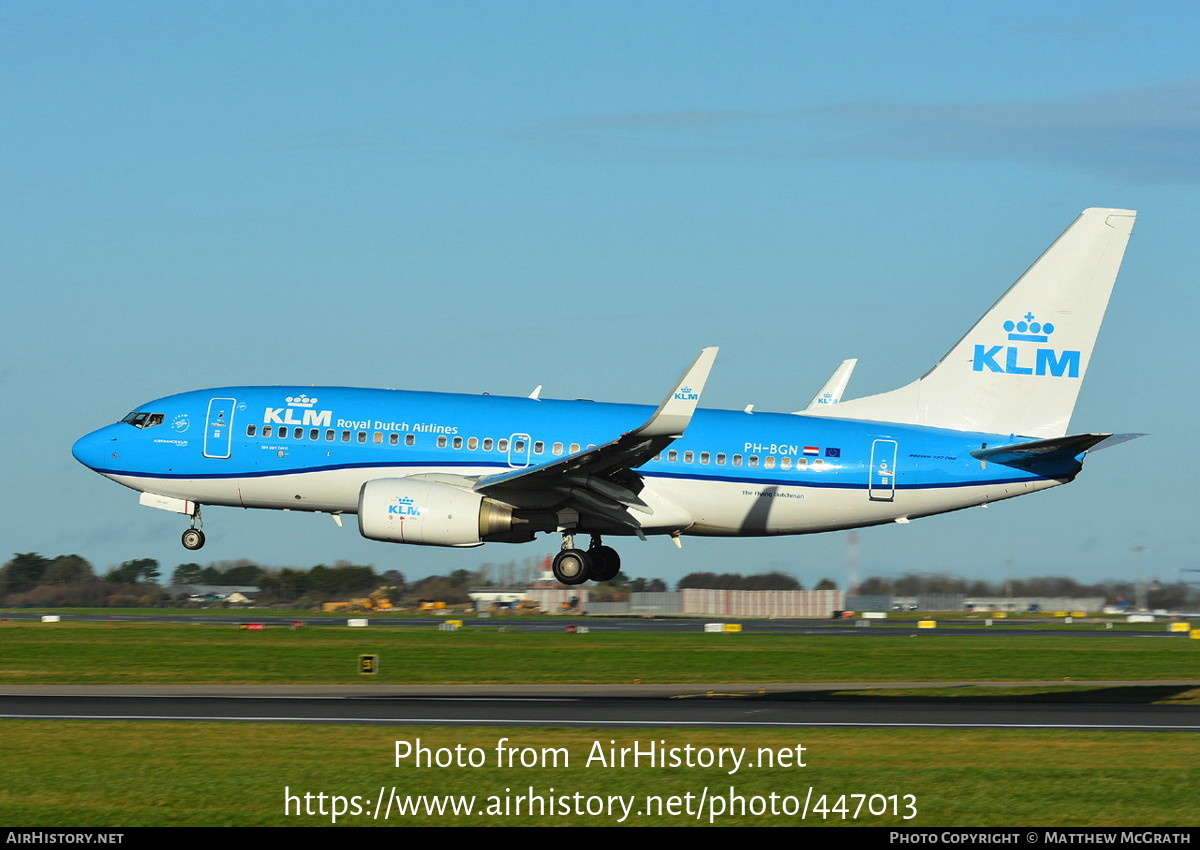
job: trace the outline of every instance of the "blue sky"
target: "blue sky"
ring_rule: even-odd
[[[1085,206],[1133,207],[1141,212],[1072,429],[1151,432],[1151,437],[1096,455],[1074,485],[981,509],[861,532],[863,574],[942,571],[983,578],[1064,573],[1085,580],[1132,575],[1136,546],[1145,572],[1171,582],[1196,563],[1193,491],[1184,448],[1197,418],[1195,332],[1200,241],[1193,236],[1200,176],[1200,74],[1194,46],[1200,8],[1189,2],[1036,4],[712,3],[35,3],[0,4],[0,176],[0,273],[8,306],[0,384],[8,401],[0,432],[8,449],[0,501],[0,552],[81,553],[102,570],[132,557],[157,557],[168,569],[192,558],[177,544],[183,518],[137,506],[135,495],[85,470],[69,456],[71,441],[148,400],[187,389],[246,384],[329,384],[522,394],[543,383],[545,396],[654,403],[702,345],[723,347],[704,400],[715,407],[801,408],[842,358],[861,358],[849,395],[883,391],[921,375]],[[373,544],[319,516],[210,509],[202,562],[248,557],[278,567],[347,559],[414,576],[550,553],[556,542],[450,551]],[[845,534],[753,541],[626,542],[626,572],[673,581],[690,570],[786,570],[807,583],[843,573]]]

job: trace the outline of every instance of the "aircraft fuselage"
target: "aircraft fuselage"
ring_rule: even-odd
[[[98,472],[133,489],[202,504],[354,514],[365,481],[422,474],[477,478],[529,467],[586,450],[638,426],[653,409],[649,406],[509,397],[344,388],[233,387],[172,395],[137,408],[156,424],[114,423],[79,440],[74,455]],[[1012,436],[786,414],[699,409],[684,435],[637,469],[647,489],[688,514],[678,531],[687,534],[727,536],[804,534],[919,517],[999,500],[1064,483],[1080,469],[1075,458],[1037,474],[975,459],[970,451],[1015,440]]]

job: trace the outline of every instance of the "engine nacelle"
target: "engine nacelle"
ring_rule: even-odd
[[[466,547],[480,545],[490,536],[508,533],[513,529],[512,508],[467,489],[451,485],[409,478],[370,480],[360,490],[358,509],[359,530],[362,536],[374,540],[424,545]]]

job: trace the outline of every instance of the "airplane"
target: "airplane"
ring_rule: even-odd
[[[72,455],[88,468],[140,493],[139,503],[190,517],[181,542],[190,551],[205,545],[201,505],[328,512],[340,527],[343,515],[356,515],[360,534],[375,541],[451,547],[534,540],[538,533],[562,535],[551,570],[563,585],[612,580],[620,569],[620,556],[603,537],[667,535],[679,546],[681,535],[740,537],[807,534],[913,520],[1043,490],[1073,481],[1088,453],[1142,435],[1066,432],[1136,215],[1131,210],[1088,208],[922,378],[887,393],[841,400],[854,361],[844,361],[809,407],[791,414],[699,408],[699,402],[718,349],[704,348],[657,407],[542,398],[540,385],[528,398],[337,387],[252,386],[197,390],[154,400],[75,442]],[[580,533],[590,536],[586,550],[575,541]]]

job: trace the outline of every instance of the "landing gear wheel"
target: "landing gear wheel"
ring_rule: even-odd
[[[589,557],[583,550],[569,548],[561,551],[556,555],[552,563],[552,571],[555,578],[561,583],[567,585],[578,585],[588,581],[590,569]]]
[[[202,530],[191,528],[183,532],[181,540],[183,546],[189,550],[197,550],[203,547],[205,540],[205,536]]]
[[[589,572],[589,578],[594,581],[601,582],[611,581],[616,576],[620,570],[620,557],[616,550],[608,546],[601,545],[590,548],[587,553],[591,561],[591,566]]]

